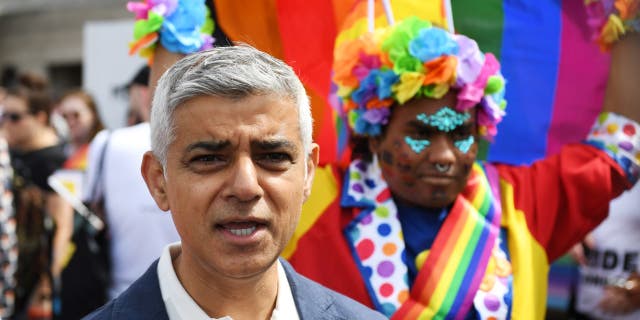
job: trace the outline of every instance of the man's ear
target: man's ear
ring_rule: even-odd
[[[304,182],[304,201],[306,201],[309,196],[311,192],[312,187],[315,174],[315,170],[318,165],[319,159],[319,145],[313,142],[310,152],[307,156],[306,167],[306,178]]]
[[[151,195],[154,199],[157,205],[161,210],[166,211],[170,210],[170,205],[168,199],[166,187],[166,179],[165,179],[163,166],[151,151],[147,151],[143,157],[141,168],[141,172],[144,180]]]

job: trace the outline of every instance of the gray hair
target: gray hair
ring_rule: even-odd
[[[173,113],[176,108],[190,99],[201,96],[213,96],[235,100],[239,100],[252,96],[274,94],[291,100],[297,106],[301,138],[306,155],[310,152],[312,143],[312,119],[309,99],[301,82],[290,66],[275,58],[248,45],[243,44],[235,46],[215,48],[186,56],[166,71],[159,80],[154,96],[150,118],[151,136],[151,147],[154,154],[165,167],[168,148],[175,138],[173,119]]]

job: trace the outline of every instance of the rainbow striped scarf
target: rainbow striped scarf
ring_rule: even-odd
[[[361,162],[352,163],[346,187],[348,196],[343,199],[343,205],[365,204],[366,209],[346,228],[345,233],[352,245],[354,256],[359,265],[376,308],[394,319],[462,319],[469,311],[484,275],[500,230],[501,208],[499,200],[494,197],[497,192],[497,173],[494,167],[487,165],[485,169],[478,163],[474,164],[466,188],[456,200],[435,240],[428,256],[418,274],[410,292],[406,283],[407,268],[403,260],[404,242],[396,208],[387,186],[380,174],[376,161],[368,166]]]
[[[393,319],[421,319],[442,318],[463,319],[472,304],[483,277],[500,228],[501,209],[499,202],[495,200],[488,180],[480,165],[475,164],[467,185],[462,195],[458,197],[436,238],[429,254],[413,285],[409,298],[394,315]],[[493,166],[486,170],[494,170]]]

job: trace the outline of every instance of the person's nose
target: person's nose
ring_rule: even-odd
[[[240,156],[237,160],[232,170],[227,190],[227,196],[241,202],[248,202],[256,200],[263,196],[263,190],[258,179],[258,172],[255,164],[250,156]]]
[[[431,144],[428,149],[427,156],[427,161],[431,164],[440,168],[451,168],[456,161],[455,146],[451,143],[446,135],[442,134],[436,136],[431,139]]]

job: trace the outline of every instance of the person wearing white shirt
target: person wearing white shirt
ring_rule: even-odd
[[[220,47],[186,56],[168,69],[160,79],[154,96],[151,117],[151,150],[144,154],[141,171],[150,193],[161,210],[170,211],[181,241],[167,247],[159,261],[152,264],[146,273],[117,298],[90,315],[88,319],[385,319],[381,314],[297,274],[287,262],[278,258],[295,230],[303,205],[310,193],[319,154],[318,145],[312,142],[312,122],[309,100],[302,84],[291,68],[279,60],[246,45]]]

